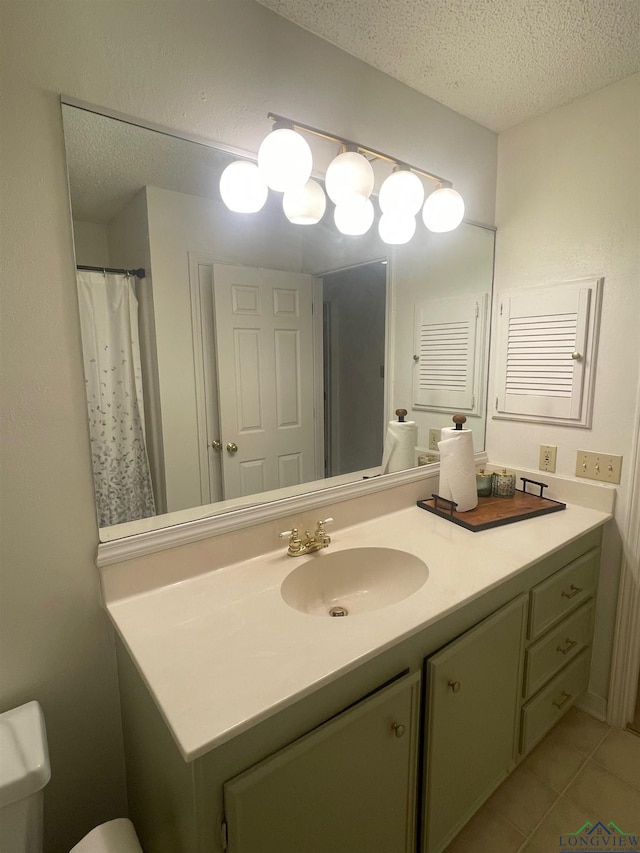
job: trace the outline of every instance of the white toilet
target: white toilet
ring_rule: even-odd
[[[143,853],[133,826],[129,819],[115,819],[99,826],[90,831],[78,844],[73,847],[70,853]]]
[[[35,700],[19,707],[0,714],[0,853],[42,853],[43,837],[43,790],[51,777],[45,725],[41,707]],[[117,819],[101,825],[89,832],[69,853],[142,853],[133,825],[127,819]]]

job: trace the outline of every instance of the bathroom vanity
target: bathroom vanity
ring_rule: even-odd
[[[473,534],[413,506],[342,530],[336,523],[330,548],[305,557],[289,558],[285,547],[208,573],[198,561],[196,545],[174,550],[176,560],[194,560],[194,576],[127,594],[105,585],[106,605],[117,631],[130,813],[146,853],[277,853],[439,853],[489,795],[587,688],[602,529],[611,512],[570,503],[563,512]],[[423,562],[428,571],[418,589],[398,600],[336,618],[283,595],[284,581],[307,561],[316,574],[340,552],[346,567],[367,549],[389,549]],[[400,556],[395,575],[391,561],[387,585],[405,575]],[[339,520],[340,506],[330,508]]]

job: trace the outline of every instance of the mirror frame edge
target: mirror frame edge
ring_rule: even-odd
[[[227,512],[172,524],[150,531],[140,532],[127,536],[98,542],[97,565],[101,567],[197,541],[254,526],[258,524],[330,504],[343,502],[428,479],[439,474],[440,466],[438,462],[387,475],[382,479],[371,478],[329,487],[300,495]],[[474,454],[476,466],[489,462],[486,451]]]

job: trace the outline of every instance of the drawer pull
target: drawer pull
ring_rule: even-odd
[[[570,599],[574,597],[583,591],[582,588],[577,587],[573,584],[570,585],[570,592],[562,591],[561,596]]]
[[[461,687],[461,685],[459,681],[449,681],[448,684],[451,690],[454,694],[459,692]]]
[[[569,638],[566,638],[565,642],[567,644],[565,648],[562,648],[559,644],[556,650],[564,655],[568,654],[577,644],[577,641],[573,641]]]
[[[567,693],[564,690],[562,693],[562,698],[560,702],[554,701],[552,703],[556,708],[560,709],[572,698],[571,694]]]

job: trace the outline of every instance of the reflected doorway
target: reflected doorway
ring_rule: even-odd
[[[377,261],[322,275],[323,312],[324,443],[325,447],[325,476],[330,477],[381,465],[384,434],[384,392],[387,264]]]

